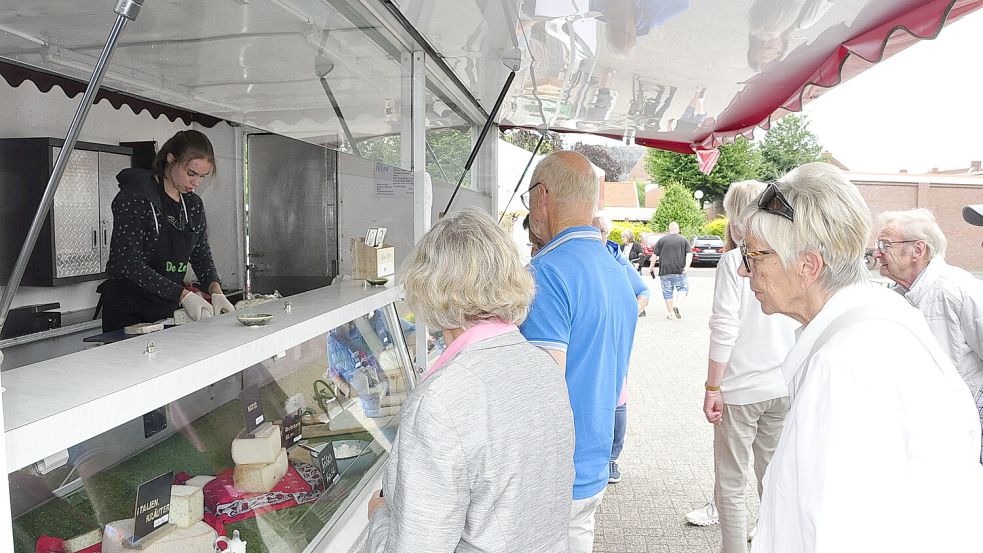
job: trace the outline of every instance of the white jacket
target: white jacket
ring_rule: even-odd
[[[983,282],[961,268],[949,265],[942,258],[934,258],[914,281],[911,289],[903,295],[922,312],[932,332],[953,363],[974,396],[983,384]]]
[[[781,365],[795,341],[795,330],[800,324],[784,314],[767,315],[762,312],[760,304],[750,288],[750,280],[737,274],[741,258],[739,250],[733,249],[722,255],[717,267],[712,314],[709,321],[710,333],[709,359],[727,364],[721,384],[721,397],[726,405],[747,405],[786,396],[787,391]]]
[[[838,291],[801,332],[783,367],[789,380],[791,407],[777,448],[766,472],[758,528],[751,553],[905,553],[981,551],[979,525],[983,518],[983,467],[979,463],[980,423],[975,407],[952,363],[932,337],[923,317],[896,293],[873,285],[857,285]],[[879,318],[864,320],[841,329],[812,353],[818,338],[835,321],[861,305],[878,312]]]

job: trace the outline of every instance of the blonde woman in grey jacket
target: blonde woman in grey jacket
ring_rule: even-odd
[[[550,355],[528,343],[516,328],[525,318],[534,295],[534,284],[509,236],[484,211],[469,209],[449,215],[435,224],[410,254],[402,268],[407,300],[422,320],[454,339],[408,397],[381,489],[370,502],[368,538],[362,551],[370,553],[516,552],[531,553],[566,552],[574,470],[573,460],[574,428],[564,377]]]

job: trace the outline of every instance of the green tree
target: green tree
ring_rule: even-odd
[[[647,152],[645,162],[646,170],[658,183],[677,182],[692,192],[698,190],[704,191],[704,201],[721,200],[730,184],[737,181],[760,178],[761,169],[763,161],[761,154],[752,142],[740,137],[734,143],[720,146],[720,156],[715,167],[709,175],[701,174],[695,155],[678,153],[652,149]]]
[[[707,235],[714,235],[723,238],[727,229],[728,219],[722,215],[705,224],[700,231],[700,234]]]
[[[502,131],[501,135],[503,140],[526,150],[532,152],[541,137],[541,132],[525,129],[510,129]],[[563,149],[562,138],[560,134],[549,130],[546,138],[543,142],[538,153],[541,155],[546,155],[554,151]]]
[[[638,199],[638,204],[641,208],[645,206],[646,196],[646,188],[649,183],[641,181],[635,181],[636,188],[636,192]]]
[[[426,139],[429,146],[426,157],[427,170],[432,177],[447,181],[452,184],[456,184],[462,173],[472,148],[470,130],[466,128],[444,128],[428,130],[426,134]],[[470,186],[471,174],[465,176],[463,186]]]
[[[770,181],[779,178],[792,169],[803,164],[821,160],[823,149],[817,136],[808,129],[808,120],[806,116],[791,114],[786,116],[773,126],[766,134],[760,146],[763,162],[761,180]]]
[[[593,164],[605,172],[605,180],[608,182],[621,182],[624,171],[620,163],[615,160],[604,146],[593,144],[586,144],[578,141],[574,146],[573,150],[583,155]]]
[[[399,167],[401,159],[400,142],[400,135],[385,135],[357,141],[360,154],[362,158],[371,160],[396,167]]]
[[[664,195],[650,221],[650,226],[657,232],[666,232],[670,223],[676,221],[679,225],[683,236],[690,236],[698,234],[706,222],[706,216],[688,189],[678,182],[670,182],[663,185]]]

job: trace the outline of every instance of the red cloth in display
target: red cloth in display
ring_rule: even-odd
[[[274,489],[267,493],[242,493],[235,488],[233,482],[233,469],[228,469],[219,474],[203,488],[205,507],[208,512],[214,516],[214,523],[205,520],[218,531],[216,524],[227,524],[251,518],[266,512],[293,507],[299,505],[316,501],[323,491],[316,468],[308,464],[289,465],[287,473]]]
[[[64,539],[50,536],[42,535],[38,539],[36,543],[36,553],[64,553],[63,540]],[[99,553],[101,550],[101,543],[100,543],[81,550],[79,553]]]

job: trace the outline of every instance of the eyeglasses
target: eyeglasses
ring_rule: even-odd
[[[759,209],[769,213],[775,214],[784,217],[790,221],[794,221],[794,209],[778,188],[776,183],[771,183],[762,193],[759,197],[757,204]]]
[[[919,241],[917,240],[891,241],[878,239],[875,244],[875,249],[882,254],[886,253],[889,248],[894,244],[913,243]]]
[[[739,247],[744,267],[748,273],[752,273],[752,260],[763,256],[776,253],[774,250],[766,250],[748,251],[745,243],[741,243]]]
[[[530,209],[530,195],[533,189],[534,189],[542,183],[538,182],[532,185],[528,190],[520,195],[520,199],[526,210]]]

